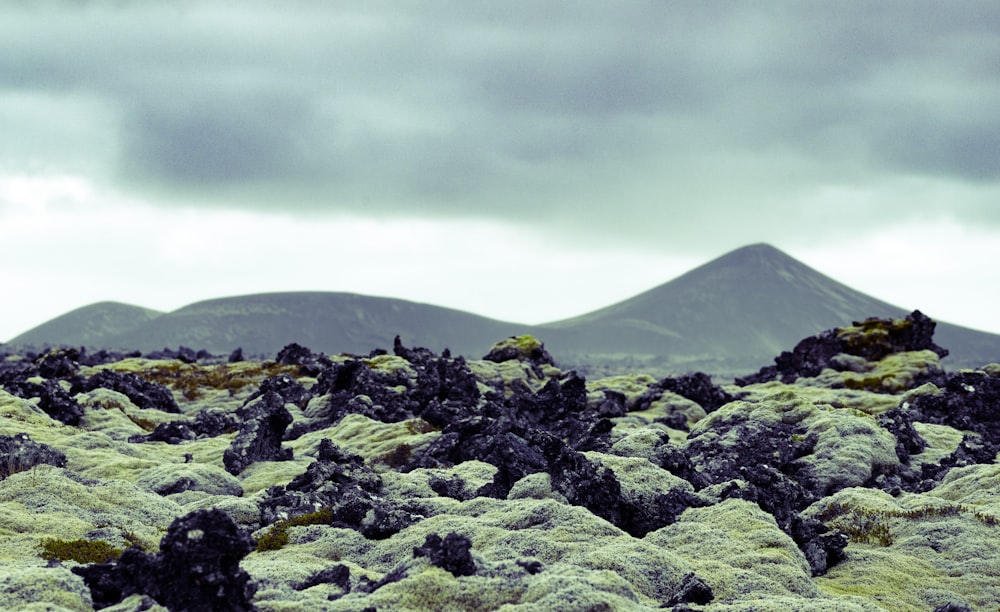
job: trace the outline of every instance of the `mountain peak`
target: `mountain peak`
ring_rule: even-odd
[[[735,262],[748,263],[765,261],[778,262],[798,262],[795,259],[783,251],[767,243],[755,243],[735,249],[715,259],[716,262]],[[714,262],[709,262],[709,265]]]

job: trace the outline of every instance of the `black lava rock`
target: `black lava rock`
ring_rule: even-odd
[[[720,407],[735,400],[736,398],[712,382],[711,376],[701,372],[696,372],[678,377],[666,377],[653,386],[664,391],[670,391],[697,403],[708,413],[715,411]]]
[[[285,365],[295,365],[299,366],[299,374],[305,376],[317,377],[322,371],[332,366],[332,362],[323,354],[315,354],[309,349],[296,343],[292,343],[284,347],[278,353],[276,357],[276,362]]]
[[[242,424],[239,432],[222,457],[226,470],[233,475],[239,474],[249,465],[258,461],[274,461],[291,460],[293,451],[281,447],[282,438],[286,428],[292,421],[292,416],[284,406],[285,402],[281,396],[274,392],[268,391],[258,400],[248,403],[237,411],[237,416]]]
[[[48,379],[60,379],[71,378],[76,375],[79,369],[80,355],[80,350],[73,348],[52,350],[36,360],[36,365],[39,376]]]
[[[51,417],[67,425],[73,426],[78,425],[84,413],[83,409],[63,387],[55,380],[45,380],[41,383],[36,383],[23,381],[5,383],[4,388],[8,392],[24,399],[39,398],[39,407]]]
[[[178,360],[190,364],[196,363],[200,360],[210,359],[212,356],[208,351],[202,350],[196,351],[188,347],[181,346],[176,350],[165,348],[159,351],[153,351],[146,354],[145,357],[152,360]]]
[[[777,378],[786,383],[793,383],[798,377],[815,377],[825,368],[834,366],[833,357],[841,353],[863,357],[869,361],[878,361],[890,354],[909,351],[932,350],[943,358],[949,352],[933,343],[933,334],[937,323],[916,309],[904,319],[887,319],[871,318],[853,324],[859,330],[848,332],[840,328],[832,329],[800,341],[791,352],[785,351],[775,358],[775,365],[762,368],[758,373],[736,379],[736,385],[746,385],[769,381]]]
[[[428,534],[423,545],[413,549],[413,558],[426,557],[432,565],[446,570],[456,577],[475,575],[476,567],[471,555],[471,541],[468,537],[451,532],[442,539],[438,534]]]
[[[240,612],[254,609],[251,599],[256,589],[247,573],[239,567],[240,560],[253,550],[252,538],[240,530],[228,515],[218,510],[199,510],[177,519],[171,524],[160,544],[160,554],[151,555],[136,548],[128,548],[117,562],[76,567],[71,570],[82,577],[90,589],[96,607],[112,606],[132,594],[147,594],[172,611],[225,611]]]
[[[370,539],[384,539],[417,521],[414,514],[394,501],[381,498],[382,479],[366,465],[361,457],[346,453],[327,439],[320,443],[317,459],[305,471],[286,485],[273,487],[267,491],[268,495],[260,504],[263,522],[269,524],[286,517],[309,514],[323,508],[330,511],[330,525],[355,529]]]
[[[483,356],[483,360],[500,363],[512,360],[528,361],[536,365],[555,365],[553,358],[544,347],[544,344],[529,336],[516,337],[512,336],[506,341],[501,342],[492,348],[489,353]]]
[[[191,422],[179,420],[158,424],[151,434],[131,436],[129,442],[135,443],[159,441],[171,444],[178,444],[184,441],[216,436],[239,430],[241,422],[237,414],[216,410],[201,410]]]
[[[98,388],[102,388],[125,394],[138,407],[156,409],[170,413],[180,413],[180,410],[170,390],[163,386],[146,380],[135,374],[118,372],[111,370],[102,370],[93,376],[74,385],[73,393],[88,392]]]
[[[38,464],[46,464],[58,467],[65,467],[67,460],[65,454],[44,444],[35,442],[25,433],[20,433],[13,436],[6,436],[0,435],[0,479],[6,478],[12,474],[30,469]]]
[[[666,602],[665,606],[676,606],[680,604],[689,603],[705,605],[711,602],[714,598],[714,593],[710,586],[692,572],[685,575],[675,594]]]
[[[294,585],[294,589],[301,591],[322,584],[333,584],[344,591],[348,591],[350,587],[350,570],[346,565],[338,564],[319,571],[313,574],[305,580]]]
[[[257,391],[248,398],[245,403],[247,403],[270,392],[275,393],[280,396],[285,403],[293,404],[303,408],[312,396],[303,385],[290,376],[286,375],[279,375],[264,380]]]

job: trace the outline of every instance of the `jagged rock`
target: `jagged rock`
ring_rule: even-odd
[[[145,354],[145,357],[150,360],[178,360],[187,364],[192,364],[196,363],[200,360],[208,359],[212,357],[210,353],[204,350],[200,350],[196,351],[188,347],[181,346],[176,350],[165,348],[159,351],[153,351]]]
[[[276,359],[276,363],[287,365],[304,365],[313,361],[315,357],[309,349],[296,343],[292,343],[282,348],[277,354]]]
[[[0,435],[0,479],[5,478],[14,473],[29,470],[37,465],[46,464],[61,467],[65,466],[67,460],[65,454],[46,445],[32,441],[26,433],[20,433],[13,436]]]
[[[55,380],[44,380],[39,383],[26,381],[16,382],[7,382],[3,386],[7,392],[24,399],[39,398],[38,406],[52,418],[68,425],[74,426],[78,425],[85,411],[62,386]]]
[[[825,368],[848,370],[855,367],[852,361],[843,359],[841,355],[857,356],[869,362],[878,362],[890,354],[914,351],[931,350],[940,357],[946,356],[949,352],[933,343],[933,333],[936,326],[935,322],[916,310],[903,319],[886,319],[870,318],[862,322],[854,322],[853,327],[835,328],[802,340],[790,351],[782,352],[775,360],[775,365],[762,368],[758,373],[736,379],[736,383],[743,386],[777,379],[790,384],[800,377],[816,377]]]
[[[192,440],[209,437],[215,437],[225,433],[240,430],[240,419],[236,414],[215,410],[201,410],[192,421],[177,420],[159,424],[150,434],[133,436],[129,438],[129,442],[153,442],[158,441],[170,444],[179,444],[184,441]]]
[[[495,344],[483,359],[488,361],[501,362],[512,360],[528,361],[537,364],[556,365],[550,354],[546,351],[542,342],[530,335],[521,336],[512,336]]]
[[[147,381],[136,374],[105,369],[73,386],[73,393],[87,392],[100,388],[104,388],[124,394],[137,406],[144,409],[149,408],[171,413],[179,413],[180,410],[170,390],[161,385]]]
[[[296,343],[293,343],[286,346],[277,353],[276,362],[285,365],[299,365],[299,374],[313,377],[317,376],[324,370],[332,366],[331,360],[322,354],[314,354],[311,350]]]
[[[38,375],[46,379],[71,378],[75,376],[79,370],[79,364],[81,356],[80,351],[74,348],[69,349],[60,349],[50,351],[43,356],[37,359],[35,363],[38,371]]]
[[[223,456],[223,461],[228,472],[235,475],[240,473],[250,464],[260,461],[284,461],[292,458],[292,451],[281,447],[282,438],[286,428],[292,421],[292,416],[285,407],[283,398],[275,392],[269,391],[259,398],[249,403],[237,411],[237,415],[242,423],[241,429]]]
[[[675,393],[699,404],[707,413],[711,412],[728,403],[737,399],[712,381],[711,376],[701,372],[694,373],[674,378],[670,377],[664,378],[655,384],[654,388]]]
[[[439,567],[449,572],[454,576],[470,576],[476,574],[476,567],[470,553],[471,541],[468,537],[452,532],[442,538],[436,534],[428,534],[423,545],[412,550],[415,558],[426,557],[433,566]]]
[[[692,572],[684,576],[682,582],[674,596],[669,599],[665,605],[670,606],[677,606],[678,604],[691,603],[704,605],[710,603],[714,598],[714,594],[710,586]]]
[[[284,486],[272,487],[260,504],[264,524],[270,524],[282,518],[312,513],[324,508],[330,512],[330,524],[358,530],[369,538],[385,538],[414,522],[412,513],[392,501],[380,498],[382,479],[365,465],[361,457],[345,453],[327,439],[323,439],[317,453],[317,460],[310,464],[306,471]]]
[[[288,375],[281,375],[269,378],[262,382],[260,386],[246,401],[248,403],[259,397],[261,397],[269,392],[275,393],[282,398],[284,403],[303,407],[312,397],[303,385]]]
[[[348,591],[350,587],[350,569],[346,565],[339,564],[324,569],[311,575],[305,580],[299,583],[294,586],[295,590],[304,590],[322,584],[332,584],[344,591]]]
[[[255,590],[248,574],[239,567],[240,560],[253,549],[252,539],[240,530],[228,515],[218,510],[200,510],[179,518],[172,523],[160,543],[160,553],[151,555],[136,548],[128,548],[117,562],[72,568],[73,572],[82,576],[90,589],[95,604],[102,607],[117,603],[131,594],[147,594],[171,610],[200,611],[246,611],[254,609],[251,599]]]

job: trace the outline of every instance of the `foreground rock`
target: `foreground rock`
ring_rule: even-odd
[[[925,610],[996,609],[1000,601],[995,569],[1000,566],[1000,472],[1000,366],[948,374],[941,369],[931,321],[916,313],[901,321],[871,320],[805,340],[759,374],[723,389],[702,373],[662,379],[639,375],[589,381],[556,365],[539,340],[525,336],[502,341],[480,361],[395,344],[390,351],[327,357],[292,344],[273,362],[209,361],[192,352],[151,360],[128,355],[85,363],[81,352],[59,351],[31,360],[9,359],[0,373],[0,607],[5,609],[338,610],[654,610]]]

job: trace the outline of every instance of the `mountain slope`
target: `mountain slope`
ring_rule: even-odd
[[[636,368],[667,372],[702,371],[732,375],[749,373],[771,362],[781,351],[791,349],[801,338],[869,317],[903,316],[910,311],[859,292],[824,275],[769,245],[757,244],[732,251],[673,280],[627,300],[575,318],[537,326],[503,322],[451,309],[401,300],[342,293],[307,292],[250,295],[203,301],[166,314],[117,303],[101,303],[75,310],[15,338],[12,343],[82,345],[147,351],[183,345],[223,355],[241,346],[247,354],[272,355],[292,341],[329,354],[345,352],[366,354],[375,348],[390,348],[397,333],[405,344],[478,357],[486,353],[494,342],[513,334],[531,333],[541,339],[560,364],[583,367],[615,364],[613,370]],[[938,322],[936,342],[951,351],[944,364],[951,369],[1000,362],[1000,336]]]
[[[904,310],[856,291],[816,271],[769,245],[756,244],[730,252],[654,289],[606,308],[578,317],[545,325],[541,334],[549,339],[551,350],[561,353],[591,352],[600,347],[604,353],[638,353],[693,358],[769,359],[807,335],[860,318],[906,314]]]
[[[10,340],[9,344],[36,345],[103,346],[108,338],[132,332],[161,316],[162,312],[137,306],[117,302],[107,301],[89,305],[76,309],[52,319],[25,332]]]
[[[728,253],[652,290],[592,313],[542,326],[536,333],[545,340],[552,354],[566,361],[584,363],[619,358],[623,355],[652,357],[669,368],[732,372],[768,363],[782,351],[791,349],[800,338],[870,317],[904,316],[909,310],[881,301],[851,288],[815,270],[768,244],[754,244]],[[977,366],[1000,359],[1000,336],[938,322],[936,341],[952,352],[945,362],[951,368]]]
[[[223,354],[241,346],[248,354],[273,354],[291,342],[297,342],[314,350],[330,353],[368,353],[374,348],[391,348],[394,336],[398,334],[407,346],[423,346],[438,351],[448,348],[457,353],[479,356],[486,353],[492,344],[503,337],[524,332],[525,326],[498,321],[460,311],[395,299],[371,297],[344,293],[300,292],[250,295],[217,299],[195,303],[165,315],[140,328],[108,338],[105,342],[115,346],[151,350],[182,345]]]

